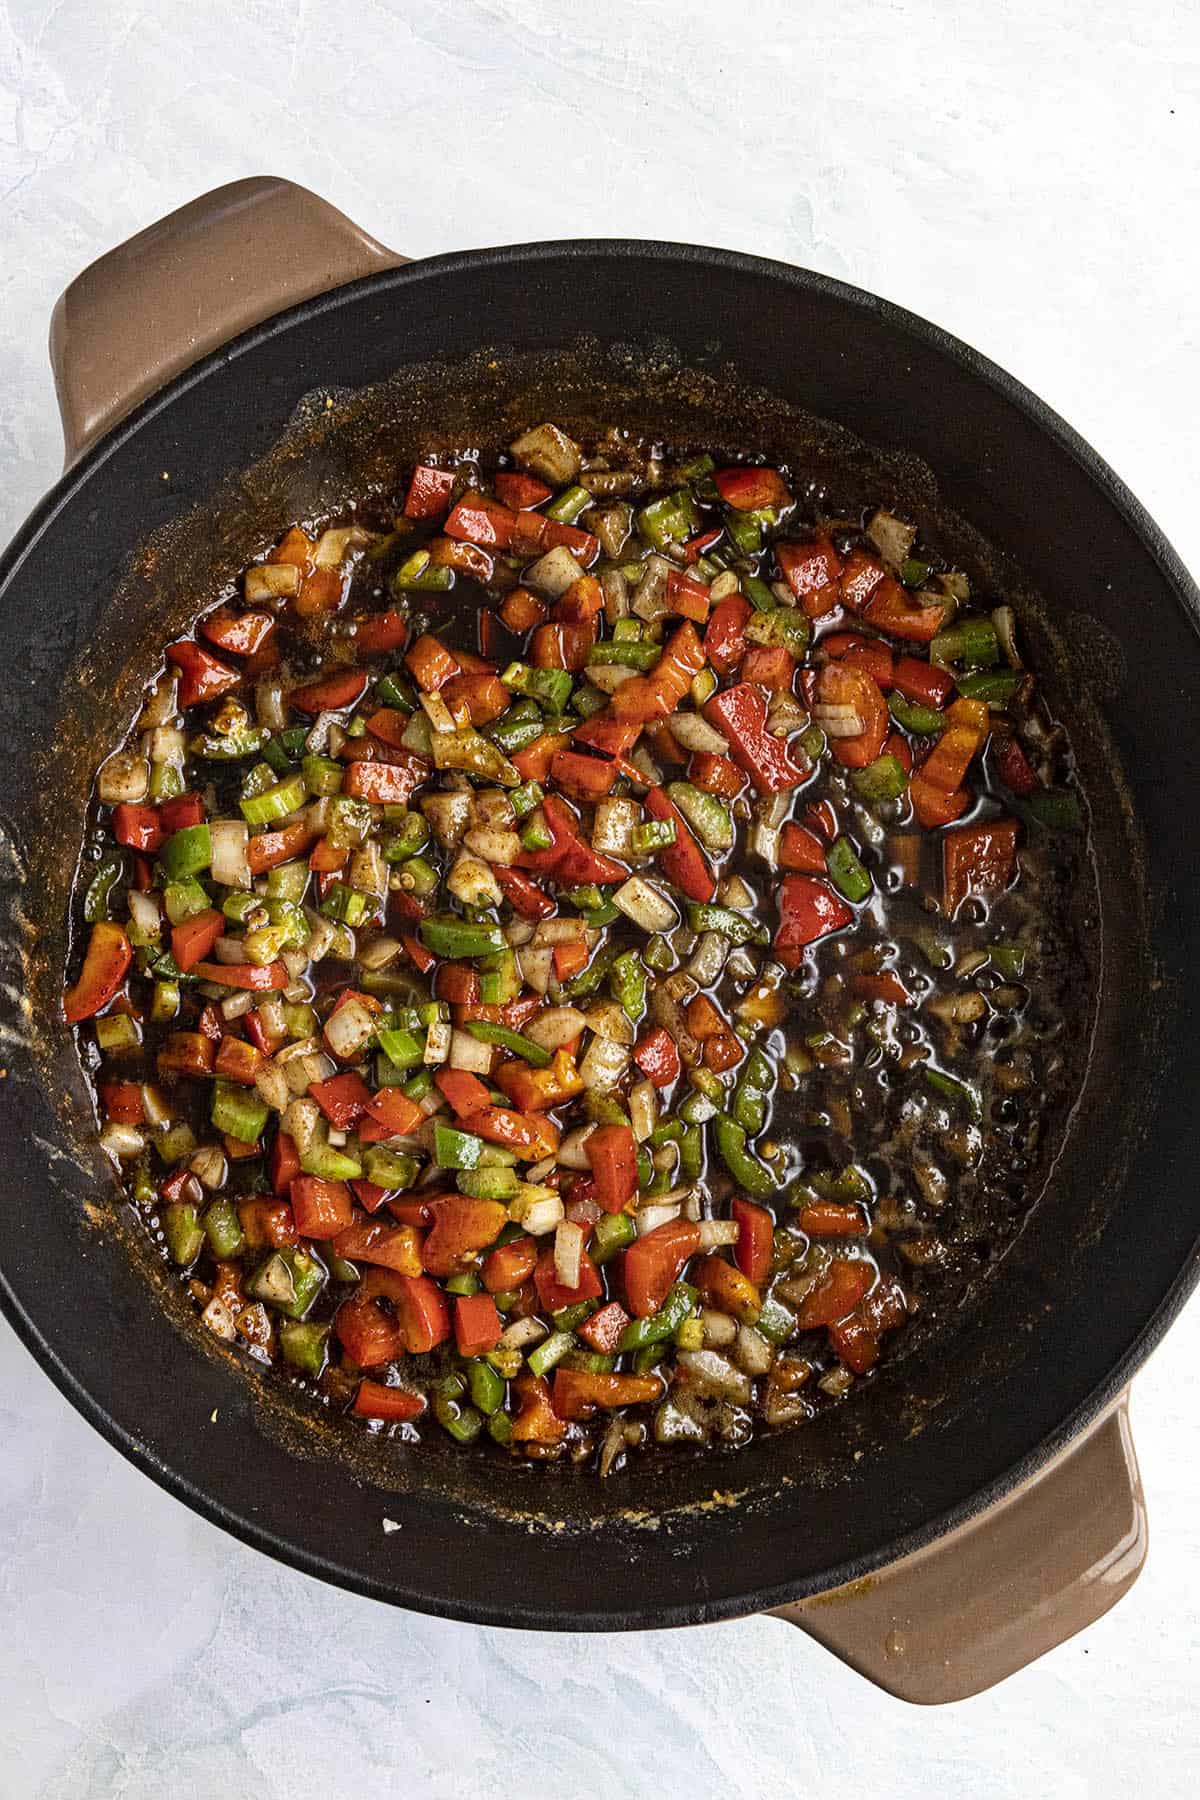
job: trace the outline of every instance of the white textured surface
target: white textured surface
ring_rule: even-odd
[[[817,267],[903,302],[962,335],[1029,383],[1109,457],[1195,568],[1200,567],[1196,212],[1200,196],[1200,23],[1188,4],[1010,0],[1006,7],[914,0],[670,5],[666,0],[372,0],[225,0],[0,0],[0,455],[0,538],[8,535],[56,473],[59,443],[42,343],[55,294],[94,255],[203,189],[245,174],[274,171],[307,183],[406,253],[573,234],[662,236],[745,248]],[[279,1569],[195,1518],[126,1465],[87,1429],[0,1325],[0,1800],[209,1800],[221,1795],[474,1796],[527,1792],[689,1795],[837,1792],[989,1800],[1192,1794],[1200,1764],[1194,1669],[1200,1646],[1200,1568],[1195,1497],[1200,1310],[1193,1306],[1137,1385],[1134,1414],[1151,1515],[1151,1564],[1131,1596],[1097,1628],[992,1694],[937,1713],[915,1713],[867,1688],[798,1635],[767,1619],[683,1634],[561,1639],[488,1632],[390,1612]]]

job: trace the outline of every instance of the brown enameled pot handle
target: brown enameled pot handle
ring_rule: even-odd
[[[276,177],[252,177],[223,186],[194,200],[98,259],[74,280],[57,303],[51,323],[50,348],[68,465],[140,402],[205,355],[287,307],[404,261],[310,191]]]
[[[801,1628],[862,1675],[896,1697],[923,1705],[964,1699],[996,1684],[1100,1618],[1130,1588],[1145,1561],[1147,1537],[1144,1503],[1130,1432],[1127,1391],[1104,1417],[1037,1476],[994,1507],[924,1549],[859,1582],[779,1609],[775,1615]]]

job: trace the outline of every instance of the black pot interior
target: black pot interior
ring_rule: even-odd
[[[748,1611],[859,1575],[1002,1491],[1111,1396],[1146,1352],[1194,1277],[1198,1223],[1189,1114],[1197,1000],[1187,981],[1200,935],[1182,820],[1191,801],[1186,744],[1200,703],[1193,592],[1171,553],[1105,468],[1014,383],[920,322],[827,281],[748,258],[654,246],[566,245],[440,259],[368,281],[287,314],[210,359],[133,417],[59,485],[7,555],[0,579],[8,668],[0,708],[13,782],[0,802],[8,1075],[0,1090],[9,1189],[0,1216],[0,1289],[9,1315],[58,1383],[107,1436],[174,1492],[244,1537],[318,1574],[405,1604],[493,1622],[566,1627],[665,1624]],[[1076,747],[1093,817],[1100,892],[1080,895],[1078,919],[1099,997],[1092,1040],[1077,1047],[1087,1073],[1062,1153],[1025,1229],[961,1311],[921,1336],[847,1407],[725,1458],[651,1457],[602,1484],[583,1472],[523,1468],[442,1448],[367,1444],[289,1392],[266,1387],[200,1334],[89,1142],[91,1110],[58,1008],[70,888],[92,770],[101,748],[124,732],[163,644],[293,520],[328,513],[368,487],[390,487],[398,464],[442,446],[498,447],[543,416],[580,428],[610,419],[675,439],[781,454],[849,497],[891,502],[964,566],[983,592],[1014,597]]]

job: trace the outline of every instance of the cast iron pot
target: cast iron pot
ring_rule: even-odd
[[[209,194],[93,266],[62,298],[51,333],[69,467],[0,562],[6,672],[0,703],[8,780],[0,797],[6,1057],[0,1114],[9,1177],[0,1220],[0,1297],[9,1320],[60,1389],[107,1439],[173,1494],[252,1545],[319,1577],[400,1605],[485,1623],[556,1629],[668,1627],[775,1610],[894,1693],[926,1702],[961,1697],[997,1680],[1106,1610],[1135,1578],[1145,1551],[1143,1511],[1124,1416],[1124,1389],[1197,1280],[1194,1088],[1200,912],[1189,853],[1194,787],[1186,757],[1200,707],[1197,593],[1160,533],[1099,458],[1018,383],[936,328],[869,295],[801,270],[723,251],[636,242],[555,242],[403,263],[308,193],[259,179]],[[528,1469],[443,1448],[366,1445],[298,1395],[257,1380],[203,1334],[116,1194],[59,1005],[71,882],[95,759],[126,727],[163,644],[294,519],[324,512],[438,445],[497,444],[544,416],[583,428],[599,418],[798,459],[848,492],[897,504],[984,585],[1016,591],[1035,654],[1073,734],[1092,811],[1100,890],[1084,904],[1096,992],[1086,1076],[1053,1177],[1025,1227],[962,1309],[890,1362],[849,1406],[727,1457],[652,1456],[603,1483],[578,1471]]]

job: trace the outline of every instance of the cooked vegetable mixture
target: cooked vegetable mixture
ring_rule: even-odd
[[[840,1400],[943,1297],[960,1293],[1033,1197],[1040,1141],[1064,1081],[1063,1005],[1079,974],[1065,921],[1085,823],[1064,737],[1042,708],[1007,605],[985,604],[889,511],[840,518],[800,475],[637,441],[616,429],[585,448],[548,422],[527,431],[493,467],[471,453],[405,472],[397,491],[314,535],[295,526],[189,638],[171,644],[130,743],[103,763],[80,887],[83,954],[64,1001],[96,1085],[105,1147],[211,1333],[385,1433],[440,1433],[520,1458],[594,1460],[602,1476],[647,1442],[734,1445]]]

